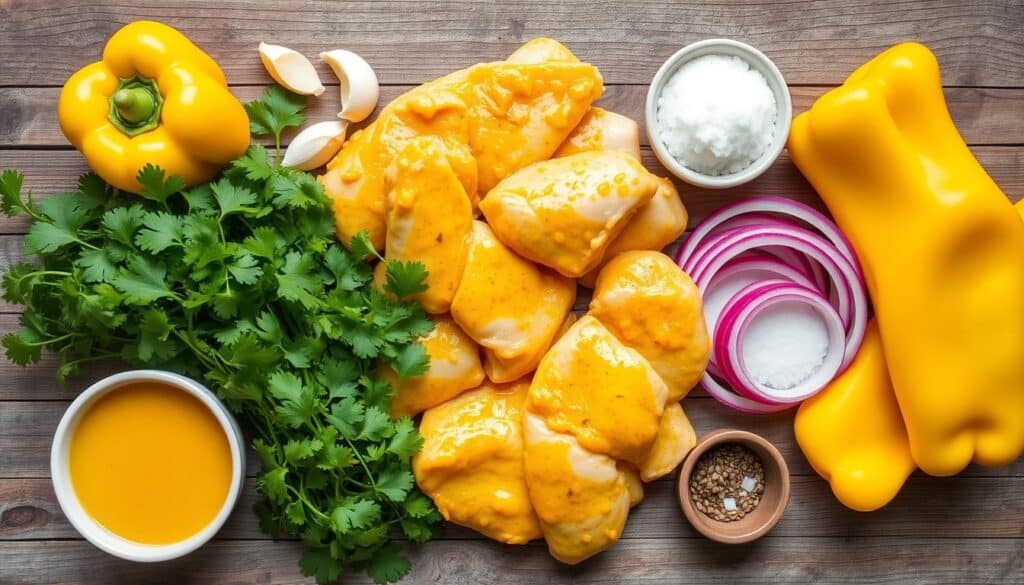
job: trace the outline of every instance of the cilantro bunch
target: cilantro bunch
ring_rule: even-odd
[[[388,363],[402,378],[423,374],[429,363],[418,339],[434,326],[410,295],[424,290],[425,270],[420,263],[387,263],[385,292],[371,285],[373,248],[363,233],[345,249],[337,244],[330,205],[314,175],[278,166],[279,150],[253,146],[215,181],[186,189],[182,181],[150,165],[139,172],[140,195],[120,193],[92,173],[80,177],[76,190],[36,201],[22,190],[22,175],[9,170],[0,175],[3,213],[31,218],[24,251],[38,262],[13,265],[2,277],[3,298],[25,306],[19,331],[1,340],[9,360],[23,365],[39,361],[44,348],[59,355],[58,377],[62,382],[85,362],[116,357],[133,365],[171,370],[203,379],[242,420],[256,437],[252,444],[263,465],[256,484],[264,499],[255,507],[263,529],[274,536],[298,536],[308,545],[299,565],[321,583],[336,581],[346,567],[364,568],[377,582],[395,581],[411,568],[390,538],[399,531],[414,542],[427,541],[439,530],[440,516],[428,498],[416,490],[409,460],[423,442],[411,420],[389,418],[390,386],[375,374],[379,360]],[[272,135],[278,146],[283,128],[303,123],[302,102],[275,86],[248,107],[254,133]]]

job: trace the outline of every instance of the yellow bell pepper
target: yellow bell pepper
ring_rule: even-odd
[[[798,444],[814,470],[829,482],[837,499],[849,508],[860,511],[872,511],[882,507],[894,498],[916,466],[910,452],[909,440],[890,381],[877,324],[873,321],[869,326],[862,346],[849,368],[818,394],[801,405],[794,419],[794,431]]]
[[[136,192],[141,188],[135,176],[148,162],[159,166],[169,175],[178,175],[190,185],[211,179],[224,164],[244,154],[249,144],[249,122],[245,110],[228,89],[224,75],[215,61],[177,30],[158,22],[138,21],[124,26],[109,39],[100,61],[86,66],[71,76],[61,92],[58,108],[59,123],[66,137],[83,155],[95,172],[110,184],[125,191]]]
[[[927,474],[952,475],[973,461],[986,466],[1008,465],[1024,451],[1024,225],[1003,193],[974,158],[955,129],[944,102],[937,61],[924,45],[908,43],[890,48],[854,72],[844,84],[821,97],[810,110],[794,119],[788,147],[793,161],[815,187],[858,252],[874,304],[893,387],[906,425],[914,460]]]
[[[815,471],[829,482],[838,500],[849,508],[860,511],[873,511],[887,504],[897,493],[916,466],[911,455],[909,441],[890,379],[876,322],[869,324],[863,345],[848,370],[817,395],[803,403],[795,416],[794,431],[799,446]],[[1024,221],[1024,199],[1014,205],[1020,217]]]

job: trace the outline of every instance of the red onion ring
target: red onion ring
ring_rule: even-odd
[[[845,347],[845,331],[839,316],[826,298],[813,288],[781,280],[767,280],[750,285],[731,298],[724,310],[715,335],[714,343],[716,351],[722,358],[722,375],[739,394],[756,401],[768,404],[796,404],[819,392],[839,371]],[[750,375],[743,357],[741,343],[752,321],[764,310],[780,302],[798,302],[814,310],[821,318],[826,327],[829,339],[824,361],[811,377],[790,388],[779,390],[762,383]]]
[[[771,255],[754,252],[730,260],[726,265],[711,278],[707,287],[703,292],[706,325],[709,332],[715,332],[721,311],[731,297],[747,286],[766,279],[776,279],[781,278],[811,288],[816,286],[809,275]],[[719,374],[714,345],[709,358],[708,368],[714,376]],[[727,298],[719,304],[717,297],[719,287],[729,285],[726,292]],[[739,283],[731,282],[740,279]]]
[[[676,257],[678,265],[683,266],[709,233],[726,221],[738,216],[750,214],[759,217],[763,214],[777,214],[797,219],[804,222],[822,234],[855,266],[859,277],[860,269],[851,244],[834,223],[824,215],[808,205],[792,200],[774,196],[760,196],[739,201],[723,207],[704,218],[694,229],[678,252]]]
[[[824,215],[805,204],[777,197],[755,197],[731,204],[711,214],[698,224],[676,255],[676,263],[691,276],[707,300],[712,299],[706,318],[714,341],[707,371],[701,383],[712,396],[730,407],[747,412],[778,412],[811,395],[849,365],[863,340],[869,309],[862,273],[851,245],[838,228]],[[783,300],[804,302],[820,315],[829,334],[828,363],[819,368],[812,381],[781,391],[759,384],[746,370],[739,343],[749,324],[764,307]],[[750,279],[758,277],[783,281],[767,288]],[[836,334],[842,331],[841,342],[835,342]],[[724,294],[730,298],[723,303],[720,297]],[[835,346],[842,346],[842,353],[835,352]]]

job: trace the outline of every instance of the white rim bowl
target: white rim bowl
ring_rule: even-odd
[[[730,39],[707,39],[686,46],[675,53],[660,67],[653,79],[648,91],[645,108],[645,124],[650,144],[659,161],[675,176],[695,186],[716,189],[722,189],[741,185],[758,177],[776,161],[784,148],[788,137],[792,115],[792,106],[790,92],[783,76],[774,63],[760,51],[750,45]],[[717,176],[704,174],[686,167],[669,153],[659,136],[657,115],[658,111],[657,100],[666,84],[683,64],[705,55],[723,55],[740,57],[763,75],[774,95],[777,107],[775,134],[770,145],[762,155],[748,167],[735,173]]]
[[[72,525],[84,538],[103,551],[120,558],[138,562],[157,562],[181,557],[197,549],[211,539],[226,521],[238,500],[244,479],[245,459],[242,434],[233,416],[208,388],[191,379],[171,372],[155,370],[136,370],[120,373],[100,380],[81,393],[70,405],[57,427],[51,451],[51,472],[53,484],[60,507]],[[69,473],[69,445],[80,415],[99,398],[112,390],[140,382],[153,382],[160,383],[191,394],[207,406],[219,422],[228,440],[232,462],[232,480],[224,503],[216,516],[206,527],[187,539],[174,543],[158,545],[143,544],[126,539],[105,528],[86,513],[74,492]]]

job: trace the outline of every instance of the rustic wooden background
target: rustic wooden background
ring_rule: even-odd
[[[546,35],[565,42],[582,59],[600,67],[608,88],[601,105],[641,120],[646,87],[660,63],[680,46],[717,35],[753,43],[774,59],[790,83],[796,113],[870,57],[897,41],[916,38],[938,54],[952,116],[978,158],[1012,200],[1024,195],[1024,4],[1019,0],[885,2],[881,0],[700,2],[692,4],[662,0],[511,1],[414,2],[410,1],[325,2],[289,1],[0,0],[0,168],[21,168],[37,193],[52,193],[71,186],[86,166],[61,136],[54,114],[59,87],[74,70],[99,56],[106,38],[124,23],[141,18],[157,19],[181,29],[222,64],[238,97],[251,100],[268,82],[255,50],[259,41],[277,42],[314,56],[321,50],[346,47],[363,55],[378,70],[384,103],[413,85],[475,62],[500,59],[531,37]],[[542,543],[514,548],[489,542],[469,531],[452,526],[444,539],[412,550],[415,568],[406,583],[466,583],[1024,583],[1024,460],[1003,469],[971,468],[956,478],[912,477],[899,497],[883,511],[862,515],[843,508],[807,464],[794,443],[790,414],[761,418],[736,414],[699,393],[684,404],[699,434],[718,427],[738,427],[761,433],[780,446],[793,474],[792,499],[785,517],[773,532],[759,542],[742,546],[717,545],[700,537],[679,514],[670,479],[652,485],[617,547],[579,566],[565,568],[549,558]],[[71,396],[54,388],[52,360],[24,370],[0,360],[0,584],[99,583],[305,583],[296,566],[298,543],[268,541],[249,509],[256,497],[250,480],[237,511],[215,541],[185,559],[151,567],[119,561],[83,542],[60,512],[49,479],[48,454],[53,431]],[[755,193],[784,195],[821,205],[786,157],[754,184],[726,192],[681,189],[693,220],[737,197]],[[0,271],[20,257],[25,222],[0,218]],[[339,107],[336,91],[327,91],[312,108],[312,119],[331,119]],[[0,303],[0,334],[17,327],[18,307]],[[80,389],[104,372],[95,369],[77,383]],[[653,170],[660,168],[645,145],[644,159]],[[335,81],[326,67],[320,67],[323,81]],[[354,574],[345,582],[362,583],[366,578]]]

